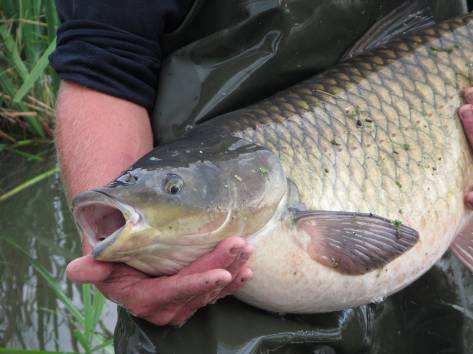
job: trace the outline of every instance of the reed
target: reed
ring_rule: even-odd
[[[4,145],[11,144],[16,144],[26,139],[51,139],[54,120],[54,107],[59,81],[57,76],[48,64],[48,57],[55,47],[55,33],[59,22],[55,9],[54,0],[1,0],[0,5],[0,139]]]

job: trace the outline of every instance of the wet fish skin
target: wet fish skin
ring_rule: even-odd
[[[293,300],[291,306],[286,306],[292,294],[282,289],[290,284],[312,282],[311,286],[291,287],[291,293],[307,292],[318,299],[317,311],[330,311],[379,299],[405,286],[424,273],[446,250],[462,225],[471,220],[471,213],[463,205],[463,193],[472,183],[472,156],[455,110],[462,104],[461,91],[473,83],[473,15],[470,14],[393,42],[371,53],[354,58],[322,74],[279,93],[255,105],[229,114],[223,118],[222,126],[231,134],[267,147],[278,156],[288,177],[297,187],[301,202],[310,210],[334,210],[373,213],[408,224],[420,233],[420,241],[413,249],[378,271],[356,278],[337,277],[323,269],[313,273],[298,270],[310,267],[309,260],[301,260],[296,249],[280,251],[271,245],[283,242],[277,230],[272,237],[260,238],[256,253],[250,266],[256,269],[270,269],[269,265],[286,260],[286,269],[280,271],[255,272],[255,279],[241,291],[240,298],[255,305],[279,311],[311,312],[308,295]]]
[[[256,249],[248,263],[254,274],[253,278],[237,295],[241,300],[270,311],[300,313],[333,311],[379,300],[409,284],[426,271],[447,249],[460,228],[473,218],[463,204],[463,194],[473,180],[472,157],[456,112],[461,103],[461,90],[473,82],[473,15],[467,15],[396,41],[371,53],[354,58],[326,72],[252,106],[217,118],[196,128],[190,135],[163,147],[140,160],[127,172],[136,175],[140,182],[134,186],[109,186],[104,191],[119,200],[130,202],[144,213],[148,222],[139,238],[131,224],[113,245],[121,252],[134,248],[139,251],[126,254],[126,259],[109,247],[101,250],[109,253],[106,260],[125,261],[141,270],[163,268],[166,260],[167,270],[184,266],[213,246],[223,237],[235,236],[235,230],[242,230]],[[295,226],[289,210],[298,209],[375,214],[418,230],[419,240],[411,249],[378,269],[357,275],[341,272],[336,261],[332,267],[317,262],[310,237]],[[196,179],[188,185],[197,190],[208,183],[205,178],[194,178],[206,163],[219,167],[225,176],[211,172],[221,191],[231,184],[236,186],[229,195],[242,197],[237,204],[235,218],[218,229],[218,236],[199,235],[198,239],[178,234],[177,230],[188,230],[213,224],[218,218],[213,218],[225,205],[219,202],[220,210],[212,198],[195,199],[207,204],[205,210],[193,202],[194,197],[172,204],[159,188],[170,172]],[[259,172],[260,160],[252,153],[244,158],[257,162],[243,166],[243,154],[231,153],[233,160],[225,162],[227,146],[207,142],[216,131],[223,137],[236,137],[263,148],[259,152],[272,162]],[[91,194],[78,199],[77,207],[96,198]],[[250,175],[258,181],[259,191],[251,190]],[[289,180],[288,187],[282,185],[282,173]],[[173,222],[171,231],[159,227]],[[267,150],[278,159],[268,158]],[[254,209],[246,208],[250,200]]]
[[[228,114],[223,126],[232,134],[264,146],[278,155],[289,178],[298,186],[302,201],[311,209],[324,210],[355,210],[368,212],[375,210],[387,217],[401,219],[413,212],[412,208],[428,209],[434,199],[440,202],[439,211],[447,206],[449,201],[439,196],[447,190],[465,185],[466,172],[470,167],[470,156],[461,126],[454,113],[461,103],[461,91],[472,84],[473,72],[473,14],[463,18],[445,22],[434,28],[395,42],[370,54],[357,57],[312,79],[290,88],[256,105]],[[412,205],[410,200],[415,196],[420,204]],[[419,185],[430,189],[429,194],[419,189]],[[443,174],[448,175],[448,179],[435,178]]]

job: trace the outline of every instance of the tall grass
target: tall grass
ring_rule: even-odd
[[[48,65],[48,56],[53,50],[55,46],[55,33],[59,22],[55,9],[54,0],[0,0],[0,139],[5,144],[16,144],[25,139],[43,139],[52,137],[52,130],[54,114],[54,104],[59,81],[57,76]]]

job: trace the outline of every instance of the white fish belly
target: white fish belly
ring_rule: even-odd
[[[260,308],[279,313],[318,313],[335,311],[378,301],[410,284],[428,270],[446,251],[464,222],[473,221],[473,214],[464,210],[462,198],[458,198],[449,213],[445,212],[445,218],[429,223],[419,230],[420,240],[413,248],[384,267],[363,275],[348,275],[342,274],[313,260],[305,250],[293,240],[296,236],[276,225],[271,229],[249,240],[255,247],[255,251],[248,264],[255,274],[252,280],[236,294],[239,299]],[[429,216],[424,214],[422,220]]]

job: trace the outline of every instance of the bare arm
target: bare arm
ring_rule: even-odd
[[[57,123],[56,140],[58,155],[64,183],[69,197],[73,197],[77,194],[88,189],[104,185],[116,177],[140,157],[152,149],[153,141],[151,128],[147,111],[143,108],[133,103],[100,93],[72,83],[63,82],[59,94],[57,109]]]
[[[151,277],[123,264],[98,262],[90,256],[90,246],[84,241],[83,246],[85,256],[78,258],[69,263],[67,270],[68,277],[75,282],[95,284],[106,297],[120,304],[136,315],[159,325],[172,324],[182,324],[198,309],[237,290],[251,277],[251,271],[244,265],[251,252],[251,247],[247,245],[243,239],[235,237],[224,241],[211,253],[202,257],[172,277]],[[56,137],[58,154],[63,178],[67,193],[70,198],[85,190],[106,184],[153,147],[152,132],[147,111],[138,105],[70,83],[64,82],[59,93],[57,108],[57,126]]]

